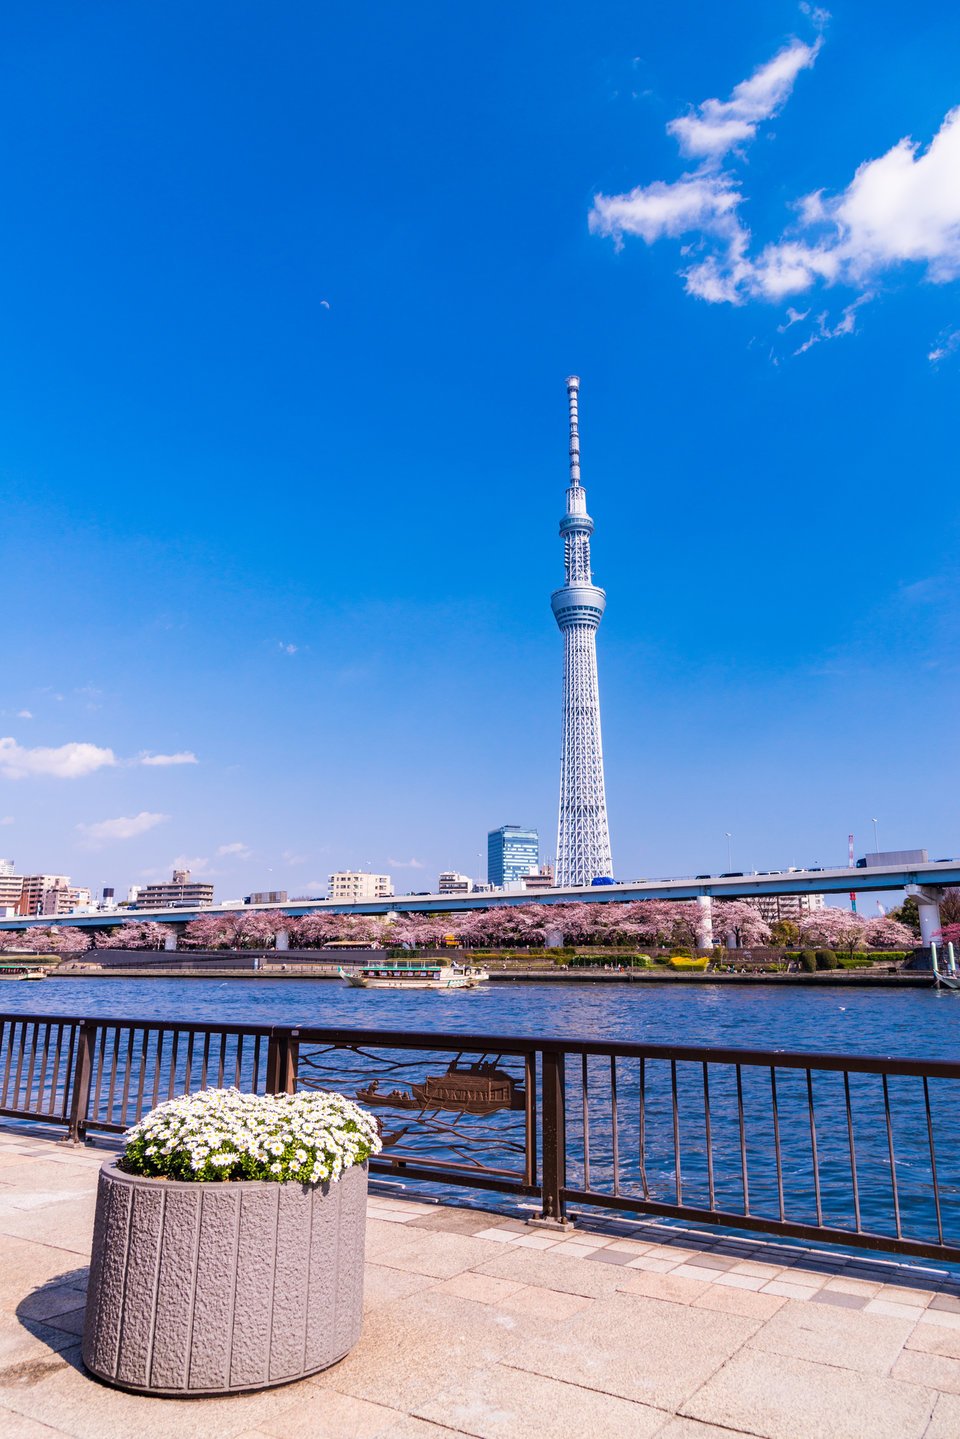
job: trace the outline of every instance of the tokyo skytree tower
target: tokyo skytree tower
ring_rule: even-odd
[[[559,886],[589,885],[595,878],[613,876],[605,795],[595,635],[605,608],[605,592],[593,584],[590,565],[590,539],[594,526],[586,510],[585,492],[581,486],[578,420],[579,377],[567,378],[570,425],[570,482],[566,494],[566,512],[559,525],[565,553],[565,585],[551,595],[552,610],[564,639],[564,675],[561,778],[555,884]]]

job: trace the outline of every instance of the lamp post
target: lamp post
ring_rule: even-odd
[[[725,836],[727,840],[728,858],[728,870],[732,870],[732,832],[725,832]]]
[[[879,853],[878,826],[878,822],[877,818],[873,818],[871,822],[872,822],[874,830],[875,846],[875,853]]]

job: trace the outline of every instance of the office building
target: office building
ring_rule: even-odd
[[[393,897],[394,890],[391,878],[387,875],[380,875],[363,872],[346,871],[331,874],[329,878],[328,898],[342,902],[372,900]]]
[[[555,883],[553,866],[549,864],[540,865],[537,873],[524,876],[522,882],[524,890],[531,892],[543,892],[553,888]]]
[[[439,875],[438,888],[438,894],[467,894],[473,891],[474,882],[471,878],[456,872],[444,872]]]
[[[12,859],[0,858],[0,877],[8,877],[15,875],[15,863]]]
[[[212,884],[193,880],[189,870],[173,870],[172,882],[149,884],[141,889],[135,898],[134,905],[137,909],[172,908],[192,908],[213,902],[214,888]]]
[[[528,875],[536,875],[539,870],[539,839],[537,831],[514,825],[506,825],[488,833],[487,846],[487,879],[492,886],[501,887],[522,879]]]
[[[261,891],[252,893],[244,898],[244,903],[250,905],[283,904],[288,902],[288,891]]]

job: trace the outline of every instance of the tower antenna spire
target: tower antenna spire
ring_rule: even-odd
[[[564,677],[561,774],[557,853],[556,884],[560,886],[590,885],[597,878],[611,879],[613,873],[605,795],[595,635],[605,609],[606,593],[592,582],[589,542],[595,525],[586,510],[586,495],[580,483],[580,459],[578,417],[579,377],[571,376],[568,380],[570,481],[566,494],[566,512],[560,521],[560,534],[564,542],[565,584],[550,597],[553,612],[564,639]]]
[[[569,376],[566,381],[569,406],[569,453],[570,483],[572,487],[580,487],[580,458],[578,416],[578,396],[580,381],[579,376]]]

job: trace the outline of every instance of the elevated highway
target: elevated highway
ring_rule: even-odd
[[[808,894],[839,894],[909,890],[917,894],[923,921],[925,908],[935,907],[940,890],[960,885],[960,858],[909,865],[871,868],[833,868],[734,875],[646,879],[593,887],[560,887],[540,892],[495,891],[463,895],[419,894],[348,903],[325,900],[308,900],[253,906],[212,904],[197,908],[139,909],[56,916],[0,918],[0,930],[58,926],[102,928],[131,918],[181,925],[193,919],[254,910],[293,917],[326,912],[363,915],[395,913],[451,913],[530,904],[619,903],[648,899],[703,900]]]

